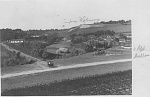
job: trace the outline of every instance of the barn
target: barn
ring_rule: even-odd
[[[66,41],[56,44],[53,44],[49,46],[46,47],[47,52],[56,54],[57,49],[58,50],[61,50],[63,48],[69,48],[67,49],[71,48],[71,42],[64,42]]]

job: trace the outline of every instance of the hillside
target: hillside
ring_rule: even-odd
[[[127,32],[131,32],[131,25],[116,24],[103,24],[103,26],[99,26],[92,24],[90,24],[90,28],[88,24],[88,26],[83,28],[83,25],[78,26],[70,28],[71,29],[65,30],[57,31],[59,34],[59,36],[64,37],[69,37],[69,35],[76,33],[76,34],[89,33],[95,32],[101,30],[109,30],[113,31],[117,33]]]
[[[103,27],[91,27],[83,28],[79,27],[69,32],[69,34],[78,33],[88,33],[95,32],[99,30],[109,30],[117,32],[115,33],[122,32],[130,32],[131,30],[131,25],[115,24],[104,24]]]

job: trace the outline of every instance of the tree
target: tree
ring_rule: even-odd
[[[19,50],[16,54],[16,58],[20,59],[22,57],[20,56],[21,52]]]
[[[1,41],[5,41],[13,39],[19,39],[24,38],[24,35],[25,37],[27,33],[26,32],[21,30],[22,29],[16,29],[14,30],[10,29],[6,28],[8,29],[3,29],[0,31],[1,37]]]
[[[48,54],[45,50],[42,54],[42,58],[46,59],[48,56]]]
[[[43,43],[37,42],[32,42],[31,47],[32,48],[31,51],[31,55],[37,58],[40,57],[42,57],[42,55],[44,51],[44,49],[46,45],[41,44]]]
[[[120,33],[119,36],[120,38],[127,39],[127,37],[123,34]]]
[[[49,34],[47,37],[47,40],[48,44],[52,44],[58,40],[56,39],[60,39],[59,38],[57,33],[51,33],[53,34]]]

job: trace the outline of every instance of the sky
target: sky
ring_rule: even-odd
[[[131,19],[131,2],[128,1],[130,0],[0,0],[0,29],[3,28],[8,28],[15,29],[17,28],[25,30],[32,29],[62,29],[71,27],[76,26],[80,24],[96,22],[94,19],[98,19],[100,21],[119,20],[123,19],[127,20]],[[92,21],[83,23],[81,20],[83,18],[88,18],[88,20],[94,20]],[[67,23],[70,21],[77,21],[75,22]]]

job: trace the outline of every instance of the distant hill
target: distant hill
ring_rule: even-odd
[[[77,33],[76,34],[90,33],[95,32],[101,30],[109,30],[113,31],[117,33],[127,32],[131,32],[131,24],[122,24],[119,23],[115,24],[85,24],[74,27],[73,27],[69,29],[55,31],[53,31],[59,33],[59,36],[63,37],[67,37],[68,39],[69,35]],[[50,30],[49,32],[45,32],[48,34],[48,33],[52,33]]]
[[[94,25],[83,25],[85,26],[82,25],[78,27],[77,26],[75,30],[75,28],[68,33],[74,34],[72,33],[90,33],[95,32],[99,30],[110,30],[116,32],[116,33],[121,32],[131,32],[131,25],[117,24],[110,24],[96,25],[92,24]]]

